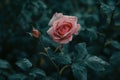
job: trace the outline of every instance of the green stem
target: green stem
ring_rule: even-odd
[[[64,65],[66,66],[63,66],[59,72],[60,75],[62,75],[62,74],[66,68],[71,67],[68,65]]]
[[[61,49],[63,46],[63,44],[60,44],[55,50],[54,52],[57,52],[59,49],[61,53],[64,54],[62,50]]]
[[[39,42],[43,48],[46,54],[48,54],[48,52],[45,47],[41,39],[42,38],[39,38]]]
[[[62,44],[61,44],[53,51],[56,52],[62,47]]]
[[[47,54],[41,53],[40,54],[45,56],[48,57],[49,61],[50,60],[57,70],[59,73],[59,68],[58,67],[52,60]]]
[[[46,50],[44,45],[41,39],[39,37],[39,41],[44,50],[46,54],[42,53],[39,54],[41,54],[49,58],[49,59],[55,67],[59,73],[59,68],[54,62],[48,55],[48,51]]]

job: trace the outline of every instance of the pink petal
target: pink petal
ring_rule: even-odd
[[[73,34],[78,35],[78,31],[80,30],[80,24],[77,24],[77,27],[75,29],[75,33]]]
[[[52,26],[54,22],[55,21],[61,18],[63,15],[62,13],[55,13],[49,22],[49,24],[47,25]]]
[[[65,14],[64,18],[65,17],[69,20],[73,22],[76,22],[77,24],[77,19],[78,21],[77,17],[73,16],[66,16]]]
[[[70,37],[63,39],[54,39],[54,41],[59,43],[62,44],[66,44],[71,41],[72,41],[73,36],[71,35]]]
[[[55,30],[54,32],[53,27],[51,27],[47,32],[52,38],[53,39],[61,39],[55,35],[54,34]]]
[[[61,44],[65,44],[71,41],[72,41],[73,36],[71,35],[69,38],[61,40],[60,42]]]

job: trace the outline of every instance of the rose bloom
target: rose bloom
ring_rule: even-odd
[[[49,26],[51,26],[47,32],[52,38],[55,42],[57,42],[61,44],[65,44],[72,40],[73,36],[73,34],[77,35],[80,28],[80,24],[77,24],[77,17],[73,16],[70,16],[64,15],[61,13],[55,13],[49,23]]]

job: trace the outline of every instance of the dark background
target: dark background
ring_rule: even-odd
[[[0,80],[120,80],[120,23],[120,0],[0,0]],[[46,32],[49,28],[48,23],[52,16],[55,12],[59,12],[65,14],[65,15],[76,16],[78,17],[78,22],[82,27],[79,33],[79,35],[75,36],[73,40],[69,43],[63,46],[63,51],[58,50],[56,53],[54,51],[58,45],[50,38]],[[34,38],[27,33],[32,33],[33,26],[41,32],[40,39]],[[49,47],[47,56],[45,54],[45,50],[44,52],[43,43],[45,48]],[[61,74],[59,74],[60,70],[66,66],[68,66],[63,70]],[[42,44],[39,42],[42,38]],[[58,67],[55,66],[54,63],[57,64]],[[59,66],[59,70],[56,69],[58,68]]]

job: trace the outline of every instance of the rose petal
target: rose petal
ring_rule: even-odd
[[[53,41],[60,43],[61,44],[65,44],[71,41],[72,41],[73,36],[72,35],[66,38],[60,39],[56,39]]]
[[[77,28],[75,28],[75,33],[73,34],[78,35],[78,31],[80,30],[80,24],[77,24]]]
[[[74,26],[77,24],[77,17],[71,16],[63,16],[65,15],[61,16],[62,17],[54,21],[53,26],[53,27],[57,28],[61,26],[62,24],[67,23],[71,23],[73,27]]]
[[[61,44],[65,44],[71,41],[72,41],[73,36],[72,35],[68,38],[64,39],[60,41]]]
[[[62,16],[61,18],[57,20],[53,23],[54,30],[55,32],[57,28],[66,23],[70,23],[72,25],[72,29],[64,35],[61,37],[64,37],[69,34],[72,33],[70,34],[74,34],[75,30],[74,32],[75,28],[77,28],[77,24],[76,20],[77,22],[77,17],[71,16]],[[58,33],[58,35],[59,35],[59,34]]]
[[[59,35],[56,35],[54,34],[55,30],[54,32],[53,27],[51,27],[47,32],[52,38],[56,39],[60,39]]]
[[[71,34],[71,35],[75,33],[75,29],[77,28],[77,23],[74,23],[74,26],[72,23],[72,27],[70,31],[66,33],[63,37],[69,34]]]
[[[55,21],[61,18],[63,15],[62,13],[55,13],[51,19],[48,25],[51,26],[53,25],[54,21]]]
[[[64,16],[63,20],[64,18],[64,22],[67,22],[72,24],[72,28],[69,32],[68,34],[71,33],[73,34],[74,32],[74,30],[77,26],[77,17],[73,16]],[[62,19],[62,18],[61,17],[61,19]]]
[[[73,16],[65,16],[67,15],[63,16],[74,22],[77,22],[78,18],[77,20],[77,17]]]

